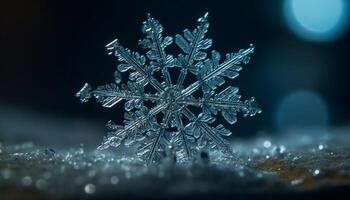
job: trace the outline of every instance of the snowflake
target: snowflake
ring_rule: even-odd
[[[185,29],[182,35],[177,34],[174,41],[183,52],[176,58],[165,53],[165,48],[173,43],[173,37],[162,37],[163,27],[157,20],[148,15],[147,20],[143,22],[142,31],[146,37],[139,41],[139,45],[147,50],[146,57],[121,46],[117,39],[106,45],[107,50],[109,55],[114,54],[120,63],[114,74],[114,83],[100,86],[93,90],[87,82],[76,95],[83,102],[87,102],[91,97],[95,97],[103,106],[109,108],[121,101],[125,100],[124,126],[118,125],[111,121],[107,123],[108,134],[97,149],[104,149],[110,147],[117,147],[123,144],[128,147],[135,144],[137,148],[137,155],[149,162],[158,161],[170,152],[175,155],[178,161],[184,161],[192,159],[201,151],[219,150],[225,153],[232,153],[230,146],[223,136],[228,136],[232,133],[220,123],[215,122],[219,112],[229,124],[234,124],[237,119],[237,113],[242,112],[244,116],[253,116],[261,111],[256,104],[254,98],[242,101],[237,88],[230,86],[224,88],[225,78],[232,79],[236,78],[243,65],[248,63],[251,55],[254,51],[253,45],[246,49],[242,49],[235,53],[228,53],[222,62],[219,52],[213,50],[209,57],[204,51],[211,47],[212,40],[204,37],[209,27],[208,18],[208,13],[198,19],[198,26],[192,31]],[[128,76],[126,83],[122,83],[123,76]],[[177,78],[172,77],[170,72],[178,74]]]

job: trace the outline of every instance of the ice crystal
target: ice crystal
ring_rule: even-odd
[[[83,102],[87,102],[91,97],[95,97],[103,106],[110,108],[125,99],[124,126],[115,124],[111,120],[106,125],[109,131],[98,149],[104,149],[110,147],[119,147],[122,143],[126,146],[137,145],[137,155],[149,162],[157,161],[168,154],[174,155],[178,161],[190,160],[201,151],[219,150],[225,153],[232,153],[230,146],[223,136],[228,136],[232,133],[221,124],[213,125],[219,112],[229,124],[234,124],[237,119],[237,113],[242,112],[244,116],[253,116],[261,111],[257,106],[253,97],[243,101],[238,93],[238,88],[230,86],[224,88],[225,78],[232,79],[237,77],[243,65],[248,63],[251,55],[254,51],[253,45],[246,49],[242,49],[235,53],[227,53],[223,62],[219,53],[213,49],[209,57],[205,51],[212,46],[212,40],[204,37],[209,27],[208,18],[208,13],[198,19],[198,26],[192,31],[185,29],[182,35],[178,34],[175,37],[175,43],[183,51],[175,58],[171,55],[166,54],[165,48],[173,43],[173,38],[169,36],[163,37],[163,26],[156,20],[149,15],[141,28],[146,37],[139,41],[139,45],[147,51],[145,56],[123,47],[117,39],[105,45],[109,55],[115,55],[120,63],[114,74],[114,83],[100,86],[93,90],[87,82],[76,95]],[[192,77],[197,79],[189,84],[184,84]],[[175,72],[179,68],[179,74],[176,78],[171,75]],[[128,80],[123,82],[123,74],[128,75]],[[158,72],[160,77],[156,76]]]

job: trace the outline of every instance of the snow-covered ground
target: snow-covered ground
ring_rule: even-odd
[[[269,196],[271,198],[293,198],[300,197],[313,198],[326,197],[334,194],[338,198],[346,198],[349,193],[350,173],[350,155],[349,136],[346,129],[333,131],[332,135],[314,136],[306,136],[302,134],[287,137],[275,138],[258,138],[247,141],[237,141],[232,144],[235,150],[234,156],[228,156],[215,151],[209,154],[203,153],[191,163],[176,163],[172,154],[157,164],[147,166],[144,162],[129,154],[123,154],[112,152],[87,150],[82,147],[77,147],[73,149],[59,150],[38,147],[30,143],[15,145],[0,144],[0,199],[9,199],[13,198],[22,199],[100,198],[122,199],[129,198],[188,198],[192,197],[213,198],[219,197],[236,198],[256,198]]]

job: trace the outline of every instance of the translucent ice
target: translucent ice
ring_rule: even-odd
[[[109,55],[115,55],[120,63],[114,75],[114,83],[100,86],[93,91],[88,83],[76,95],[82,102],[86,102],[93,96],[105,107],[112,107],[121,101],[125,101],[124,125],[117,125],[110,121],[106,124],[109,131],[98,149],[104,149],[111,146],[116,147],[122,144],[128,146],[137,145],[137,155],[149,162],[157,161],[166,155],[173,155],[179,161],[189,160],[195,156],[201,151],[219,150],[229,154],[233,152],[224,137],[231,135],[230,131],[221,124],[216,126],[210,125],[216,120],[216,116],[220,113],[229,124],[234,124],[237,120],[237,113],[242,112],[244,116],[253,116],[261,111],[257,106],[254,98],[242,100],[236,87],[228,86],[224,87],[225,79],[235,79],[244,65],[248,63],[251,55],[254,51],[254,46],[250,45],[247,49],[242,49],[235,53],[227,53],[224,59],[215,49],[208,55],[205,51],[212,46],[212,39],[204,37],[209,27],[208,18],[208,12],[202,17],[198,19],[198,26],[192,31],[185,29],[182,34],[177,34],[174,39],[169,36],[163,36],[163,26],[155,19],[149,15],[141,27],[146,38],[139,40],[139,45],[146,50],[145,56],[137,52],[132,51],[122,46],[117,39],[106,45],[107,50]],[[167,54],[164,50],[174,42],[183,51],[177,57]],[[184,84],[187,76],[194,76],[197,80],[189,84]],[[181,73],[176,77],[172,76],[171,70],[179,68]],[[122,75],[128,71],[128,81],[123,84]],[[158,71],[161,75],[161,82],[155,75]],[[155,105],[152,109],[146,102],[151,102]],[[148,90],[146,85],[150,85],[154,90]],[[199,108],[200,112],[195,112],[193,107]],[[194,95],[199,90],[202,96]]]

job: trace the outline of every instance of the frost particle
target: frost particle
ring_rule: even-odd
[[[30,186],[32,183],[32,178],[29,176],[25,176],[22,178],[22,182],[23,186]]]
[[[96,189],[95,185],[90,183],[88,184],[86,184],[84,188],[85,193],[87,194],[91,194],[95,193]]]

